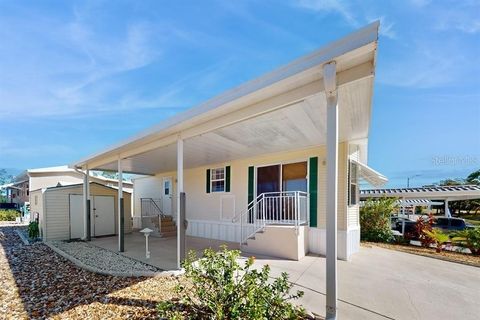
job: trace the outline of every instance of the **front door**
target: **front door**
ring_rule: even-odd
[[[279,208],[280,206],[279,197],[279,193],[281,190],[280,178],[281,166],[279,165],[270,165],[272,166],[257,167],[257,195],[265,194],[264,199],[257,209],[257,218],[264,218],[268,220],[278,219]]]
[[[93,199],[94,225],[94,232],[95,236],[111,235],[115,234],[115,200],[114,196],[94,196]]]
[[[163,188],[162,189],[162,203],[163,209],[162,207],[162,212],[167,215],[171,215],[172,213],[172,199],[173,191],[172,178],[170,177],[164,177],[162,181]]]
[[[257,196],[265,193],[264,199],[257,210],[257,217],[269,220],[274,220],[278,221],[294,219],[296,201],[294,191],[300,191],[307,192],[307,161],[294,163],[273,165],[257,168]]]

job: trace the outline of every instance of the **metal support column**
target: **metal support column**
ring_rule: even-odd
[[[336,73],[336,63],[333,61],[324,65],[323,70],[323,74],[326,98],[327,98],[327,173],[326,208],[327,212],[326,217],[326,319],[334,320],[337,316],[337,240],[338,186],[338,115],[337,96]]]

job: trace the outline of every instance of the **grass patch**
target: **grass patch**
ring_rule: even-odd
[[[480,215],[463,215],[462,218],[464,218],[466,222],[471,224],[475,226],[480,226]]]

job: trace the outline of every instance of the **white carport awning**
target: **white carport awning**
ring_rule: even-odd
[[[362,178],[370,184],[376,187],[379,187],[383,185],[388,182],[388,178],[371,168],[367,165],[363,163],[353,159],[351,159],[352,162],[357,165],[358,169],[358,173],[361,178]]]
[[[374,80],[375,58],[378,35],[378,23],[374,23],[344,38],[265,75],[244,84],[140,133],[124,142],[76,162],[71,167],[94,170],[117,170],[118,159],[122,159],[123,172],[146,174],[155,174],[177,170],[177,142],[180,138],[183,142],[183,165],[185,169],[267,154],[317,147],[326,145],[326,102],[323,78],[323,66],[332,61],[336,62],[336,82],[338,89],[338,111],[340,115],[338,123],[338,138],[339,142],[354,141],[367,141],[370,121],[372,92]]]

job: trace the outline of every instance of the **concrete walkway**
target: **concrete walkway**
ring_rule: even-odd
[[[177,269],[177,262],[176,258],[177,252],[176,246],[177,242],[176,238],[169,238],[149,237],[149,250],[151,254],[150,260],[145,258],[145,239],[144,235],[138,232],[133,232],[125,236],[125,250],[122,254],[129,257],[157,267],[164,270],[173,270]],[[222,245],[226,245],[230,249],[238,249],[238,243],[229,242],[210,239],[186,236],[186,250],[187,254],[191,250],[195,250],[200,257],[204,249],[209,248],[217,249]],[[118,237],[113,237],[94,238],[91,243],[97,246],[113,251],[117,252],[118,248]]]
[[[480,268],[473,267],[376,247],[368,248],[362,247],[360,252],[354,256],[350,262],[338,261],[339,319],[480,319]],[[298,302],[309,310],[325,317],[325,257],[308,256],[300,261],[291,261],[257,257],[255,266],[270,265],[272,276],[277,276],[284,271],[289,273],[291,281],[296,284],[295,289],[305,291],[305,296]]]
[[[351,261],[338,261],[339,319],[471,319],[479,319],[480,311],[480,268],[468,266],[376,247],[361,247],[361,251],[353,256]],[[270,265],[272,277],[279,276],[281,272],[288,272],[296,290],[303,290],[306,294],[298,302],[314,313],[325,316],[325,257],[307,256],[300,261],[294,261],[257,256],[255,266],[260,267],[266,264]],[[151,259],[145,260],[145,240],[142,234],[136,233],[126,235],[124,255],[167,270],[176,268],[176,239],[150,238]],[[200,253],[207,247],[217,248],[222,244],[227,244],[230,249],[237,249],[239,244],[201,238],[187,237],[186,241],[187,251],[193,249]],[[93,244],[116,252],[118,246],[117,237],[95,238]]]

